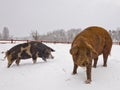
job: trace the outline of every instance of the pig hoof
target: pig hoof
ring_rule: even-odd
[[[72,75],[78,74],[77,73],[77,72],[73,72]]]
[[[47,60],[42,60],[45,62],[47,62]]]
[[[103,67],[107,67],[107,65],[103,65]]]
[[[86,84],[90,84],[91,82],[91,80],[86,80],[85,82]]]
[[[96,68],[96,66],[93,66],[93,68]]]

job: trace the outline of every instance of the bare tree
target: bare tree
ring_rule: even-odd
[[[39,40],[40,38],[40,36],[38,32],[36,31],[38,30],[34,31],[31,33],[32,38],[35,40]]]
[[[3,30],[2,34],[2,38],[5,40],[8,40],[9,38],[9,31],[8,27],[4,27]]]

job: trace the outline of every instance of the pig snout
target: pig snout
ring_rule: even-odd
[[[54,55],[53,57],[50,53],[49,58],[50,59],[54,59]]]

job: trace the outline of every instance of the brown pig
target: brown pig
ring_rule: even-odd
[[[84,30],[77,35],[74,39],[71,46],[70,52],[73,58],[74,66],[73,70],[73,74],[76,74],[77,72],[78,65],[79,66],[84,67],[82,66],[86,67],[87,80],[84,82],[89,83],[92,81],[91,76],[92,60],[94,60],[93,68],[94,67],[96,67],[98,59],[98,56],[102,54],[103,54],[103,66],[105,67],[107,66],[107,62],[108,56],[110,53],[112,45],[112,41],[111,37],[107,31],[103,28],[95,26],[90,26],[92,27],[89,27]]]

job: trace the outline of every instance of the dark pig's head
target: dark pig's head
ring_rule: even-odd
[[[39,47],[38,50],[38,56],[41,57],[45,62],[47,58],[48,59],[54,59],[54,55],[53,57],[52,52],[54,52],[56,51],[49,47],[41,47],[43,48]]]

